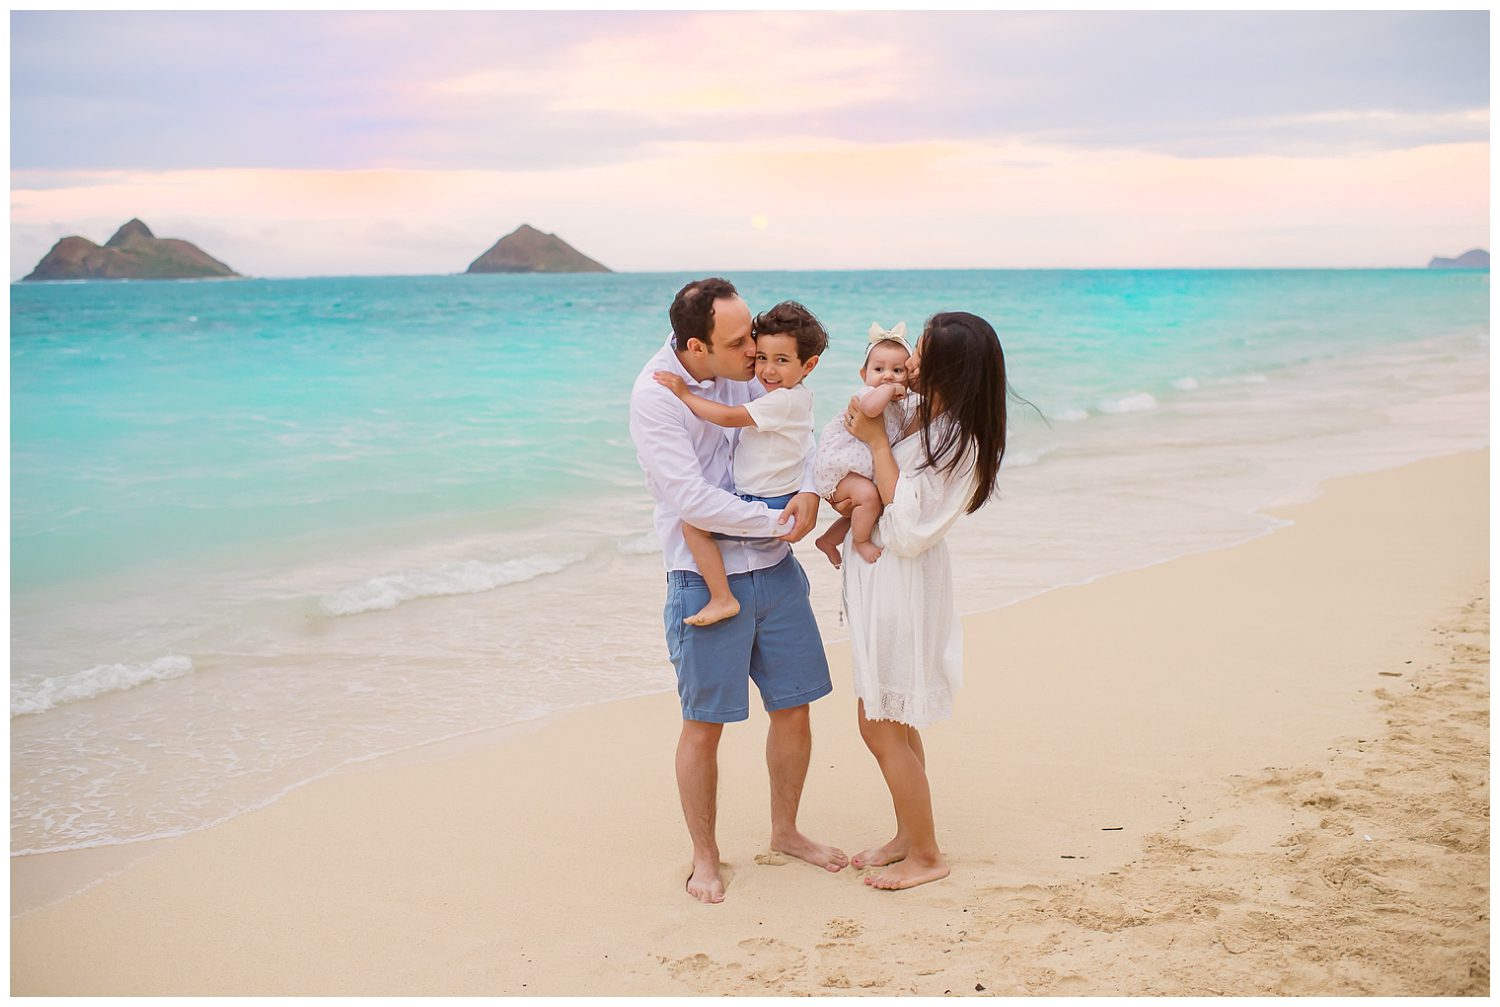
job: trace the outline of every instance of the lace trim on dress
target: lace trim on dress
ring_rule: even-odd
[[[917,727],[950,718],[952,714],[952,691],[945,687],[925,694],[914,694],[885,689],[880,689],[873,705],[865,698],[865,718],[872,721],[887,720],[894,721]]]

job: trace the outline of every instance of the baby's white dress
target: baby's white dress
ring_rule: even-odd
[[[898,721],[919,728],[952,716],[953,693],[962,683],[962,631],[954,600],[950,559],[944,536],[967,507],[976,486],[972,453],[951,472],[941,473],[921,468],[926,457],[920,430],[892,446],[900,472],[893,500],[885,509],[871,539],[884,550],[876,564],[867,563],[852,546],[852,531],[843,548],[844,596],[850,626],[854,695],[863,701],[866,719]],[[937,416],[932,433],[935,444],[946,420]]]
[[[840,412],[824,427],[818,440],[814,474],[816,490],[820,497],[828,499],[843,478],[852,472],[873,480],[873,459],[868,445],[854,437],[844,425],[844,410]],[[888,404],[882,415],[890,442],[896,443],[914,407],[917,396],[912,392],[902,399]],[[856,394],[861,401],[868,395],[876,390],[876,386],[866,385]]]

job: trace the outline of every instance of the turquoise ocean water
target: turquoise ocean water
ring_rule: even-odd
[[[343,765],[581,705],[673,687],[660,636],[661,564],[626,423],[627,394],[638,369],[666,337],[666,307],[686,273],[571,276],[466,276],[21,285],[12,286],[12,822],[15,853],[111,844],[188,831],[229,817]],[[865,330],[955,307],[985,315],[1001,333],[1015,390],[1037,408],[1016,404],[1001,499],[955,531],[960,597],[975,611],[1057,586],[1262,534],[1276,523],[1259,509],[1311,496],[1319,479],[1488,444],[1488,273],[1417,271],[1022,271],[746,273],[732,276],[754,309],[795,297],[825,320],[833,343],[812,377],[820,427],[855,389]],[[839,638],[837,576],[808,543],[798,546],[826,637]]]

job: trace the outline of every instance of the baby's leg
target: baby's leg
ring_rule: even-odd
[[[840,483],[840,490],[847,490],[847,494],[854,502],[855,506],[850,518],[854,548],[868,563],[875,563],[883,551],[871,542],[871,535],[883,509],[878,489],[872,481],[860,475],[850,474]]]
[[[697,626],[706,626],[738,615],[740,606],[730,589],[720,548],[709,533],[684,523],[682,529],[686,543],[707,586],[710,594],[709,602],[696,613],[683,618],[684,623]]]
[[[841,567],[842,555],[839,548],[848,532],[850,525],[850,518],[840,516],[829,528],[825,533],[815,540],[816,547],[825,554],[836,568]],[[840,499],[835,495],[834,500]]]

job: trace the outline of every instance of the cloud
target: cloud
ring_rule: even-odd
[[[12,17],[12,155],[17,168],[171,170],[190,168],[386,168],[535,170],[621,163],[655,157],[663,144],[706,141],[733,144],[797,132],[851,142],[1015,141],[1213,157],[1235,154],[1317,156],[1476,141],[1488,137],[1488,14],[1484,12],[1238,13],[717,13],[135,13],[17,12]]]

